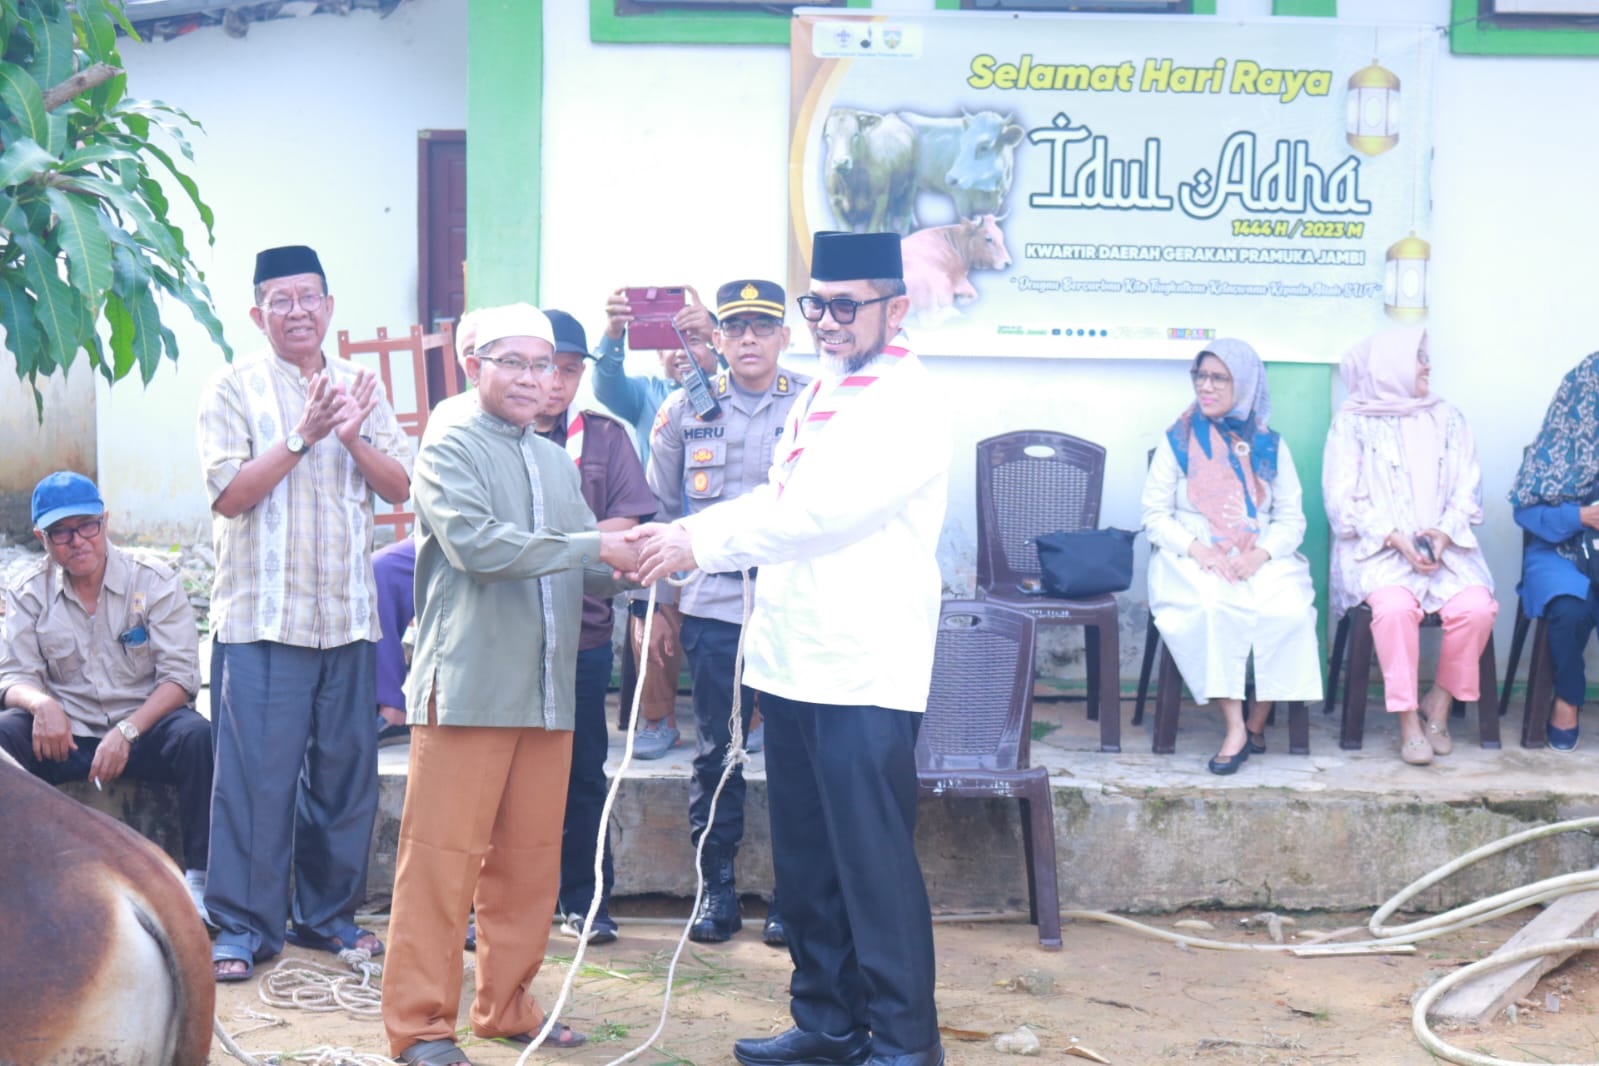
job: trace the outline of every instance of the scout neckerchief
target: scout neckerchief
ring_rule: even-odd
[[[802,440],[802,435],[808,430],[812,436],[834,417],[845,403],[857,396],[881,377],[881,372],[849,374],[830,392],[822,407],[812,407],[822,384],[821,376],[812,382],[806,394],[795,406],[795,413],[789,427],[788,437],[792,448],[781,464],[776,492],[780,498],[797,463],[807,447],[809,436]],[[890,345],[883,348],[878,359],[869,368],[874,371],[885,370],[895,365],[909,353],[906,348]]]
[[[581,468],[581,463],[585,420],[582,412],[577,412],[570,420],[566,428],[565,449],[569,457]]]

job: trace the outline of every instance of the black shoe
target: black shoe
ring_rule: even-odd
[[[702,943],[717,943],[727,941],[743,927],[736,890],[732,883],[713,885],[708,883],[698,911],[690,928],[689,940]]]
[[[1247,749],[1252,754],[1263,754],[1267,752],[1266,735],[1264,731],[1258,732],[1248,731],[1246,726],[1247,742]]]
[[[1247,741],[1245,746],[1233,756],[1225,757],[1219,754],[1208,761],[1208,768],[1211,773],[1218,775],[1234,775],[1248,758],[1250,753]]]
[[[870,1054],[870,1035],[864,1028],[841,1037],[809,1032],[795,1027],[772,1038],[750,1038],[737,1040],[734,1045],[734,1057],[744,1066],[859,1066],[867,1061]]]
[[[762,933],[762,942],[770,946],[781,948],[787,945],[786,931],[781,915],[769,911],[764,923]]]
[[[941,1044],[936,1044],[920,1052],[897,1055],[872,1055],[866,1066],[944,1066],[944,1052]]]

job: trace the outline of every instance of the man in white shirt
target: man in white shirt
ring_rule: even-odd
[[[821,359],[819,379],[796,401],[766,486],[668,525],[646,525],[629,535],[643,541],[640,576],[647,583],[675,570],[733,571],[758,565],[762,572],[746,634],[744,682],[758,691],[767,723],[767,776],[776,878],[794,964],[790,1004],[796,1027],[774,1038],[737,1040],[733,1054],[744,1065],[937,1066],[943,1062],[934,1001],[934,957],[929,904],[913,845],[916,804],[915,742],[929,689],[942,584],[935,554],[945,512],[951,443],[951,414],[917,357],[892,343],[909,308],[896,235],[818,233],[813,243],[811,289],[797,300]]]

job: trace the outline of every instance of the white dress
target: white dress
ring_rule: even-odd
[[[1158,630],[1196,701],[1244,698],[1248,658],[1254,653],[1255,698],[1261,701],[1317,701],[1323,697],[1313,585],[1307,560],[1297,552],[1305,531],[1301,485],[1286,441],[1279,442],[1277,478],[1266,484],[1266,498],[1257,509],[1261,529],[1256,544],[1271,556],[1250,579],[1233,584],[1205,570],[1187,553],[1192,541],[1211,537],[1207,519],[1189,502],[1188,483],[1168,440],[1163,438],[1153,457],[1142,495],[1143,525],[1153,547],[1148,568],[1149,605]]]

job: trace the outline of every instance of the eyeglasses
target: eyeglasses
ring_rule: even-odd
[[[768,316],[759,316],[752,318],[731,317],[721,321],[719,328],[723,335],[730,339],[737,339],[743,336],[747,329],[757,337],[765,338],[774,334],[781,324],[778,319]]]
[[[1218,388],[1232,384],[1233,379],[1227,375],[1195,370],[1190,370],[1189,375],[1195,387],[1206,386]]]
[[[483,355],[476,356],[481,362],[493,364],[510,373],[514,376],[519,376],[530,371],[536,376],[548,376],[556,372],[556,365],[551,361],[538,361],[534,362]]]
[[[816,296],[808,294],[797,298],[796,302],[803,317],[810,322],[820,322],[826,313],[831,313],[834,321],[840,325],[848,325],[854,321],[859,308],[891,300],[893,296],[881,296],[870,300],[860,301],[841,297],[825,300]]]
[[[53,527],[45,532],[51,544],[62,546],[70,544],[75,535],[80,536],[86,541],[92,540],[99,535],[103,527],[103,518],[95,518],[75,526],[65,527]]]
[[[290,315],[298,302],[299,307],[308,313],[315,314],[323,308],[327,298],[325,294],[302,294],[297,297],[282,295],[276,296],[262,306],[271,313],[280,317]]]

